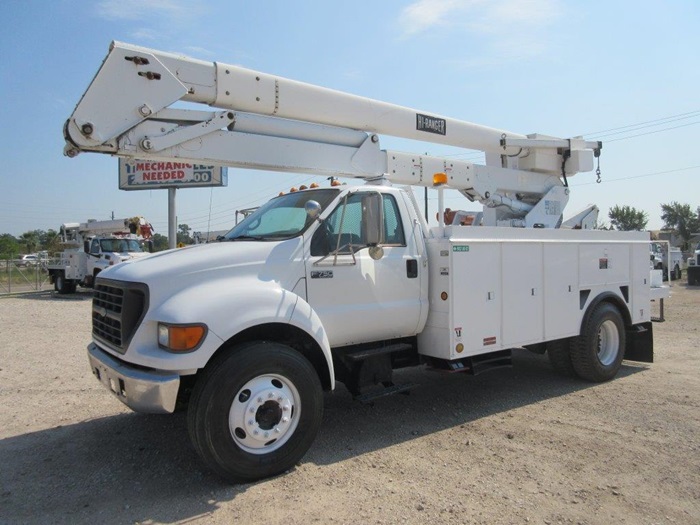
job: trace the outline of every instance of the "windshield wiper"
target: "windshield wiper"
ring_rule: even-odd
[[[246,240],[257,240],[255,241],[263,240],[263,237],[261,236],[239,235],[241,236],[239,236],[228,239],[229,241]]]

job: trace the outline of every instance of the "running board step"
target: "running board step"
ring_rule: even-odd
[[[512,353],[510,349],[496,352],[463,358],[458,360],[447,360],[435,358],[430,358],[426,359],[429,369],[436,371],[450,373],[467,373],[471,375],[476,375],[488,371],[503,368],[508,368],[512,367]]]
[[[348,360],[353,362],[362,361],[372,357],[387,354],[409,350],[413,348],[412,344],[404,343],[393,344],[376,348],[361,350],[357,352],[349,353],[345,356]]]
[[[354,395],[354,400],[358,401],[364,404],[371,402],[377,399],[400,393],[408,394],[410,390],[418,385],[415,383],[406,383],[386,387],[355,396]]]

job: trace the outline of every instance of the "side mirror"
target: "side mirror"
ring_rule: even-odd
[[[305,211],[307,215],[313,220],[317,220],[320,215],[322,211],[322,207],[318,202],[313,200],[310,200],[305,203]]]
[[[365,233],[365,241],[368,246],[377,246],[383,244],[385,241],[383,237],[384,230],[383,226],[384,222],[383,211],[383,196],[379,193],[372,193],[363,197],[362,208],[363,206],[363,229]]]

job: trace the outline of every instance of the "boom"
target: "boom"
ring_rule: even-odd
[[[113,41],[103,65],[64,126],[65,154],[72,157],[84,150],[142,159],[175,159],[192,162],[220,164],[235,167],[371,179],[381,177],[403,184],[433,186],[435,173],[445,173],[447,185],[484,205],[484,224],[518,226],[559,227],[568,196],[567,177],[593,168],[593,157],[600,154],[600,142],[517,134],[271,75],[221,63],[202,61]],[[488,166],[425,155],[415,155],[379,149],[379,134],[485,151]],[[172,107],[180,101],[211,105],[217,111],[202,111]]]

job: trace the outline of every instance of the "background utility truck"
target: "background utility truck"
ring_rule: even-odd
[[[195,449],[209,467],[230,481],[253,480],[292,468],[312,444],[321,422],[324,391],[333,390],[338,380],[360,401],[407,390],[409,385],[394,384],[395,369],[420,365],[447,372],[475,373],[511,365],[511,353],[523,348],[548,353],[555,370],[596,382],[614,378],[623,360],[653,361],[651,299],[661,295],[650,287],[648,233],[592,231],[594,205],[564,223],[561,216],[569,197],[568,177],[593,169],[602,144],[583,140],[520,135],[344,93],[230,65],[202,61],[115,42],[95,78],[65,125],[66,155],[73,157],[83,150],[143,159],[177,159],[238,167],[365,179],[367,184],[308,189],[277,196],[238,224],[220,242],[164,252],[109,268],[97,276],[92,311],[93,330],[88,352],[93,373],[114,395],[135,411],[167,413],[187,404],[189,432]],[[380,149],[378,133],[486,151],[487,165]],[[463,225],[445,225],[443,188],[452,188],[484,207]],[[414,197],[413,186],[438,188],[439,226],[428,228]],[[180,100],[215,106],[211,112],[173,107]]]
[[[651,264],[653,269],[661,270],[663,275],[663,279],[678,280],[682,279],[683,255],[680,249],[676,247],[671,247],[668,242],[652,242],[650,245],[650,254]]]
[[[60,294],[74,293],[78,284],[84,287],[93,287],[96,276],[103,270],[121,262],[146,255],[141,243],[151,237],[152,228],[142,216],[123,219],[98,221],[90,220],[84,223],[63,223],[59,230],[61,241],[65,248],[59,258],[49,261],[47,270],[56,291]]]

